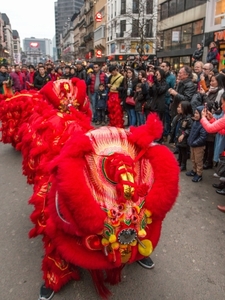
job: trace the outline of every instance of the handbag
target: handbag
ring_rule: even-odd
[[[129,96],[127,97],[126,98],[126,102],[125,100],[126,104],[128,104],[134,106],[135,105],[135,101],[133,97]]]
[[[220,159],[218,164],[216,173],[221,177],[225,177],[225,158],[224,156],[220,156]]]

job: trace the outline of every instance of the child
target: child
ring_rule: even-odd
[[[198,182],[202,180],[203,162],[205,148],[207,136],[207,132],[206,131],[203,127],[200,122],[201,117],[201,113],[204,108],[204,106],[200,106],[196,108],[194,115],[194,122],[191,129],[190,134],[188,138],[188,145],[190,146],[191,152],[191,158],[193,166],[191,171],[187,172],[186,175],[189,176],[193,176],[192,182]]]
[[[105,89],[104,84],[99,84],[99,88],[96,94],[96,102],[97,120],[96,125],[105,125],[105,113],[107,105],[107,93]]]
[[[178,150],[178,161],[180,166],[180,170],[182,171],[186,170],[186,164],[188,156],[188,147],[187,140],[190,133],[191,127],[193,122],[192,119],[192,109],[191,105],[189,101],[183,101],[178,105],[177,110],[178,115],[174,117],[172,124],[171,134],[171,138],[170,142],[174,141],[176,146]]]
[[[145,119],[144,108],[145,98],[142,92],[142,83],[138,83],[136,86],[136,91],[134,95],[135,105],[135,109],[137,116],[138,121],[138,125],[142,125],[145,124]]]

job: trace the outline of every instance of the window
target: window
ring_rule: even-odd
[[[125,14],[126,12],[126,0],[121,0],[121,14]]]
[[[146,0],[146,14],[153,14],[153,0]]]
[[[164,43],[163,46],[165,51],[171,50],[172,40],[172,31],[171,29],[169,30],[164,31],[164,34],[163,39]]]
[[[169,1],[169,17],[174,16],[176,13],[176,0],[173,0]]]
[[[151,18],[150,20],[146,20],[146,35],[145,33],[146,37],[153,37],[153,21]]]
[[[186,2],[185,9],[189,9],[203,4],[208,0],[186,0]]]
[[[139,9],[139,0],[133,0],[133,13],[138,13]]]
[[[192,36],[192,23],[187,24],[182,26],[181,35],[181,49],[187,49],[191,48]]]
[[[162,4],[161,7],[161,20],[168,18],[168,2],[166,2]]]
[[[132,31],[131,36],[134,37],[138,37],[139,35],[139,20],[133,19],[132,22]]]
[[[176,50],[180,49],[181,33],[181,26],[177,27],[172,29],[172,50]]]
[[[177,0],[176,13],[180,13],[184,11],[185,4],[185,0]]]
[[[216,0],[215,6],[215,10],[214,25],[220,25],[221,23],[221,19],[224,18],[225,12],[225,1],[223,0],[218,0],[217,2]]]
[[[204,26],[203,22],[203,18],[202,20],[200,20],[193,22],[193,35],[195,35],[202,34],[203,32],[203,24]]]
[[[126,30],[126,20],[121,20],[120,23],[120,33],[124,33]]]

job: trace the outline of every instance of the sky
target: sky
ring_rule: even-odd
[[[55,34],[54,2],[57,0],[5,0],[6,1],[1,0],[0,11],[2,13],[6,13],[10,21],[12,29],[17,30],[19,34],[21,41],[21,45],[23,45],[22,39],[32,37],[39,38],[47,38],[52,39]]]

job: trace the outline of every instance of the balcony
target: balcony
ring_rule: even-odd
[[[93,40],[93,32],[89,33],[89,34],[84,36],[84,38],[83,38],[85,43],[90,41]]]
[[[119,32],[121,33],[116,33],[116,39],[124,38],[124,32]]]

